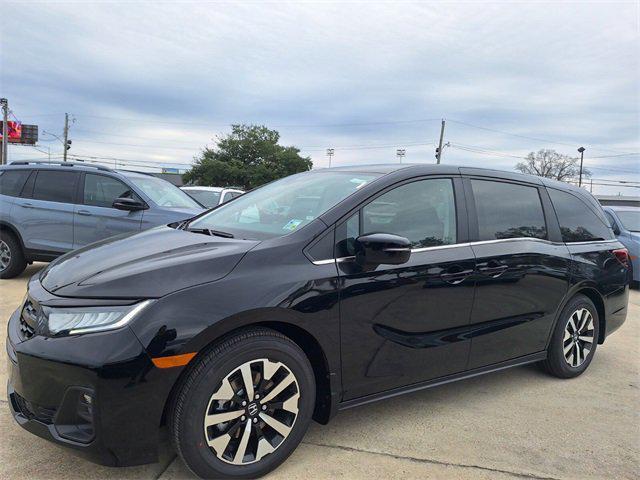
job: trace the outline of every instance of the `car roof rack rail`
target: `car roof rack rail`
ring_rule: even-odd
[[[11,165],[53,165],[70,167],[77,166],[81,166],[93,168],[103,171],[114,171],[111,168],[100,165],[95,165],[89,164],[82,162],[69,162],[59,161],[37,160],[31,160],[29,161],[15,161],[8,164]]]

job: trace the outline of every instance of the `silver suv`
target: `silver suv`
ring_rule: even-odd
[[[0,166],[0,278],[11,278],[20,274],[28,263],[35,261],[49,261],[66,252],[117,234],[136,231],[189,218],[205,210],[199,204],[181,190],[170,183],[147,173],[111,169],[106,167],[69,162],[52,163],[32,162],[15,162],[6,166]]]

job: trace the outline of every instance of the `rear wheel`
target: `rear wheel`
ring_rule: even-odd
[[[295,343],[277,332],[266,329],[252,329],[229,338],[214,347],[195,364],[183,382],[174,407],[171,427],[176,448],[186,465],[197,475],[204,478],[254,478],[265,474],[277,467],[289,456],[302,439],[310,421],[315,401],[315,385],[313,371],[305,355]]]
[[[542,362],[543,368],[551,374],[560,378],[571,378],[582,374],[587,368],[592,360],[596,350],[599,331],[599,320],[597,310],[591,300],[583,295],[577,295],[565,306],[558,320],[549,346],[546,360]]]
[[[18,275],[23,272],[27,264],[20,243],[12,233],[5,230],[0,230],[0,278],[5,279],[16,277]]]

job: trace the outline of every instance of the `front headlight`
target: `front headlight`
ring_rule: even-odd
[[[63,333],[70,335],[96,332],[115,329],[119,328],[127,324],[145,308],[153,302],[153,300],[147,300],[130,306],[75,307],[68,308],[43,307],[44,312],[47,319],[47,326],[48,332],[51,336]]]

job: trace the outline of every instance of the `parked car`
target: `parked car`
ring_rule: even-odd
[[[312,418],[326,424],[338,411],[457,380],[535,362],[557,378],[571,378],[582,374],[593,360],[597,347],[626,321],[628,297],[628,253],[612,231],[598,202],[587,191],[546,179],[496,171],[440,165],[394,165],[326,169],[307,172],[276,181],[192,219],[110,239],[59,258],[29,282],[24,304],[10,317],[7,350],[10,358],[9,405],[16,421],[27,430],[105,465],[131,465],[156,460],[161,425],[167,424],[178,453],[190,469],[203,478],[254,478],[271,471],[289,456],[302,439]],[[396,400],[389,408],[403,408]]]
[[[140,230],[185,219],[202,212],[203,208],[178,188],[168,182],[145,173],[109,169],[105,167],[69,162],[51,163],[27,162],[15,162],[6,166],[0,166],[0,278],[11,278],[20,274],[28,263],[35,261],[49,261],[64,253],[117,234]]]
[[[618,240],[628,249],[632,268],[633,283],[637,287],[640,282],[640,207],[626,207],[617,206],[613,207],[604,207],[604,211],[609,221]]]
[[[213,208],[229,201],[245,193],[243,190],[231,188],[196,186],[182,186],[181,189],[203,206],[207,208]]]

